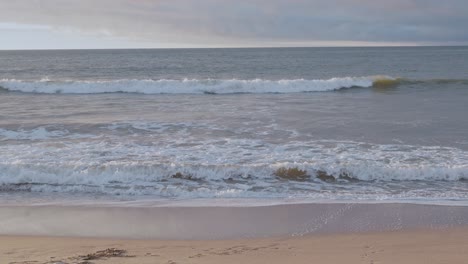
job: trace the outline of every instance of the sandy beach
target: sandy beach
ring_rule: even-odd
[[[112,204],[74,205],[57,203],[45,205],[8,205],[0,206],[0,235],[83,237],[123,239],[196,240],[222,240],[313,235],[355,233],[428,229],[455,228],[468,226],[468,206],[393,203],[329,203],[283,204],[256,206],[241,205],[235,206],[215,205],[181,205],[135,204],[131,205],[116,203]]]
[[[468,256],[468,227],[437,230],[398,231],[390,232],[378,232],[354,234],[312,235],[301,237],[291,237],[260,239],[222,240],[197,240],[185,241],[163,240],[128,240],[51,237],[7,236],[0,236],[0,247],[1,263],[43,264],[48,263],[116,263],[133,263],[137,264],[172,263],[302,263],[421,263],[466,263]]]
[[[252,263],[465,263],[468,258],[468,206],[455,206],[410,204],[326,204],[285,204],[265,206],[241,207],[206,206],[202,207],[170,206],[60,206],[56,205],[26,206],[0,206],[0,263],[44,264],[49,263],[71,264],[108,263]]]

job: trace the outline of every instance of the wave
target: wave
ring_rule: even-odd
[[[156,80],[148,79],[144,80],[128,79],[105,81],[58,81],[46,79],[35,81],[28,81],[12,79],[0,79],[0,92],[14,92],[48,94],[93,94],[116,93],[157,94],[259,94],[276,93],[280,94],[291,93],[324,92],[355,88],[368,88],[383,89],[394,88],[403,85],[416,85],[420,84],[433,85],[468,85],[468,79],[429,79],[423,80],[399,78],[381,75],[362,77],[339,77],[328,79],[317,79],[313,80],[301,79],[268,80],[262,79],[245,80],[237,79],[185,79],[181,80],[165,79]]]
[[[455,148],[400,145],[374,145],[366,143],[333,141],[290,142],[286,145],[277,145],[256,140],[232,139],[221,142],[217,140],[194,140],[187,137],[163,138],[164,145],[138,141],[140,137],[124,140],[111,137],[97,139],[89,138],[83,141],[57,139],[53,133],[51,141],[36,141],[23,144],[4,144],[0,150],[0,192],[64,193],[145,196],[152,196],[168,198],[259,197],[299,197],[332,198],[337,196],[378,198],[384,196],[396,198],[445,196],[451,199],[468,198],[468,152]],[[32,138],[28,130],[22,130],[16,138]],[[108,129],[121,129],[115,126]],[[29,131],[42,131],[35,128]]]
[[[354,167],[342,168],[330,167],[326,170],[313,166],[303,166],[297,171],[304,171],[305,177],[298,177],[293,174],[284,176],[277,172],[284,168],[277,165],[263,166],[184,166],[150,165],[138,164],[91,166],[84,165],[71,167],[67,166],[23,165],[12,164],[8,165],[0,165],[0,170],[10,175],[0,175],[0,192],[64,193],[74,194],[142,196],[165,198],[233,198],[310,197],[316,199],[413,199],[440,198],[468,200],[468,186],[466,168],[389,168],[381,169],[377,166],[366,167],[364,163]],[[288,164],[294,169],[297,164]]]
[[[188,181],[202,183],[230,183],[234,184],[260,181],[264,184],[272,184],[286,182],[334,182],[338,183],[353,182],[403,182],[424,181],[447,182],[468,181],[468,166],[429,166],[425,167],[416,165],[412,166],[384,166],[378,163],[362,162],[350,165],[318,164],[311,162],[298,163],[288,162],[278,162],[270,164],[179,164],[173,163],[169,165],[159,163],[147,164],[147,162],[110,162],[106,164],[85,164],[78,162],[69,163],[61,161],[61,168],[55,164],[43,164],[35,165],[18,162],[11,164],[0,164],[0,184],[26,185],[30,184],[61,185],[93,185],[101,187],[107,184],[121,184],[133,187],[139,184],[153,186],[171,181],[175,182]]]
[[[370,76],[368,77],[347,77],[318,80],[295,79],[293,80],[265,80],[261,79],[247,80],[243,80],[233,79],[229,80],[211,79],[200,80],[196,79],[172,80],[167,79],[155,80],[125,80],[103,81],[52,81],[47,79],[36,81],[27,81],[7,79],[0,80],[0,87],[6,91],[30,93],[36,93],[53,94],[57,93],[68,94],[85,94],[118,93],[159,94],[225,94],[248,93],[258,94],[269,93],[289,93],[320,92],[333,91],[358,87],[363,88],[373,87],[374,85],[385,86],[394,85],[398,80],[394,78],[386,76]]]

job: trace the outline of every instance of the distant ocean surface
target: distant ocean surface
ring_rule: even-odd
[[[100,50],[40,51],[0,51],[0,201],[106,200],[111,201],[162,201],[236,199],[314,202],[318,201],[443,203],[468,205],[468,47],[409,47],[405,48],[285,48],[261,49]]]

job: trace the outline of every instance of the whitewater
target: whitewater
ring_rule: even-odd
[[[338,77],[325,80],[307,80],[303,79],[287,80],[276,80],[278,81],[257,79],[251,80],[220,80],[212,79],[200,80],[194,79],[172,80],[124,80],[102,81],[54,81],[47,79],[43,79],[38,81],[4,80],[0,80],[0,87],[7,91],[11,91],[31,93],[42,93],[51,94],[55,93],[72,94],[126,93],[153,94],[224,94],[247,93],[290,93],[334,91],[343,89],[347,89],[355,87],[366,88],[372,87],[376,83],[388,82],[390,85],[398,80],[391,77],[383,76],[371,76],[367,77]]]
[[[250,203],[325,202],[388,202],[466,205],[468,201],[468,126],[466,119],[468,92],[468,49],[459,47],[434,48],[240,49],[175,50],[27,51],[0,52],[0,197],[4,203],[33,203],[101,200],[133,202],[146,201],[214,201],[226,199]],[[430,57],[433,53],[441,57],[437,63]]]

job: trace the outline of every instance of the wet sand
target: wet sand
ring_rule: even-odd
[[[0,206],[0,263],[44,264],[137,263],[229,263],[426,263],[468,263],[468,207],[462,206],[407,204],[380,204],[324,203],[320,204],[290,204],[246,207],[238,206],[167,206],[77,205],[16,205]]]
[[[124,206],[120,204],[108,205],[74,205],[0,206],[0,235],[23,235],[114,238],[180,240],[239,239],[290,236],[299,236],[313,234],[335,234],[425,229],[453,228],[468,225],[468,206],[427,205],[417,204],[396,204],[318,203],[316,204],[288,204],[265,206],[167,206]]]

